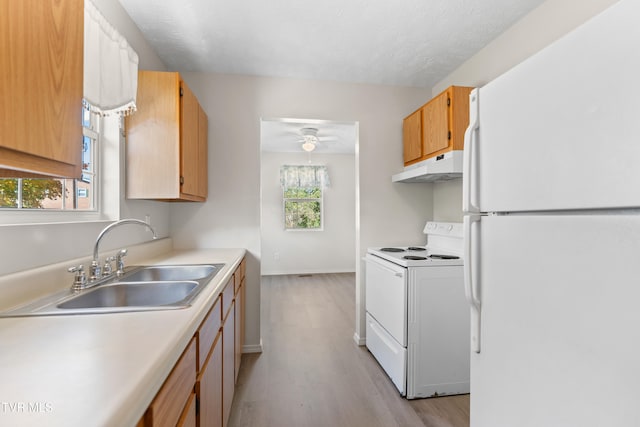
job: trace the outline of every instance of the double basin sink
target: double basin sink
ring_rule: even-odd
[[[0,317],[33,316],[70,314],[85,314],[176,309],[188,307],[225,264],[195,264],[191,265],[162,265],[131,267],[120,277],[114,277],[94,287],[76,293],[69,291],[59,292],[8,312],[0,313]]]

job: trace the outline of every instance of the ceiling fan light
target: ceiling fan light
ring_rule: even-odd
[[[302,136],[302,149],[307,152],[315,151],[316,145],[319,141],[317,134],[318,130],[315,128],[308,127],[306,128],[301,128],[300,132]]]
[[[312,142],[308,140],[305,140],[302,145],[302,149],[307,152],[311,152],[311,151],[315,150],[316,146],[315,143]]]
[[[304,142],[312,143],[313,144],[317,144],[319,140],[318,139],[315,135],[305,135],[303,136]]]

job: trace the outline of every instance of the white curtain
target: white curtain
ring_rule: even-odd
[[[115,114],[126,115],[133,113],[136,108],[135,104],[137,91],[138,69],[138,55],[118,32],[104,17],[90,0],[85,0],[84,45],[84,102],[93,111],[103,115]]]
[[[283,165],[280,169],[280,180],[281,184],[284,189],[293,188],[304,188],[319,187],[323,188],[329,186],[330,182],[328,172],[326,166],[294,165]]]

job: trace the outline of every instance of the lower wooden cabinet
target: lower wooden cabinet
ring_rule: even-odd
[[[181,417],[176,425],[179,427],[197,427],[197,416],[196,409],[197,411],[196,397],[196,393],[191,393]]]
[[[241,362],[241,358],[245,339],[245,321],[244,321],[246,302],[246,284],[245,286],[246,259],[243,259],[237,269],[234,275],[235,293],[235,381],[237,382]]]
[[[235,378],[235,382],[237,382],[241,361],[243,342],[244,344],[244,326],[245,296],[244,276],[242,279],[235,279],[240,282],[240,285],[236,291],[235,300],[235,332],[235,360],[234,362],[235,370],[234,374]]]
[[[144,426],[174,426],[178,425],[179,420],[188,418],[183,416],[184,411],[189,409],[189,399],[193,393],[196,376],[196,341],[195,336],[190,342],[146,412],[144,419]]]
[[[222,381],[222,400],[223,422],[223,427],[227,426],[233,398],[235,386],[235,307],[235,303],[233,300],[226,317],[223,323],[222,341],[223,353],[223,359],[222,366],[223,370]]]
[[[222,396],[223,369],[222,360],[222,335],[220,330],[213,345],[213,349],[200,374],[196,386],[196,391],[198,395],[199,408],[198,421],[198,426],[219,427],[223,425]]]
[[[232,277],[221,291],[212,308],[198,329],[160,390],[136,427],[153,427],[157,426],[214,427],[227,426],[231,410],[244,336],[244,292],[245,284],[244,273],[245,263],[244,258]]]

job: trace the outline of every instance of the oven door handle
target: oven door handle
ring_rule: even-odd
[[[400,344],[396,343],[392,343],[387,336],[388,332],[384,331],[377,323],[376,321],[370,320],[370,326],[372,330],[376,333],[378,337],[385,345],[385,346],[395,354],[399,354],[398,347]]]
[[[372,263],[381,268],[389,272],[394,274],[395,276],[400,278],[404,278],[404,271],[403,271],[401,272],[391,268],[381,262],[378,261],[368,257],[364,261]],[[398,267],[398,268],[402,268],[404,270],[404,268],[399,266]]]

